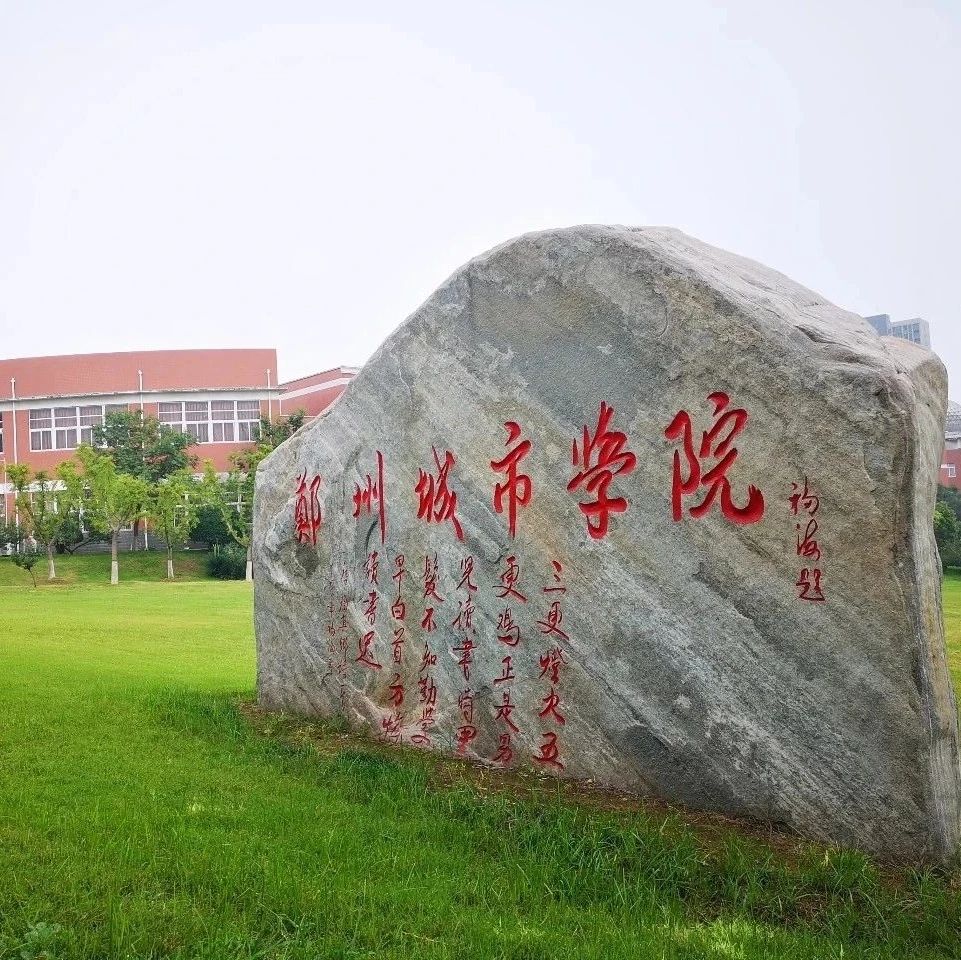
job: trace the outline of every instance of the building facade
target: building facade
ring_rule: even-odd
[[[0,479],[5,517],[12,516],[12,492],[6,476],[7,465],[21,463],[50,472],[72,455],[80,443],[91,442],[93,429],[112,411],[137,410],[195,438],[189,452],[201,461],[210,460],[217,471],[229,470],[231,456],[256,441],[261,417],[272,419],[302,409],[312,418],[335,402],[357,370],[341,367],[285,384],[278,382],[276,349],[221,349],[129,352],[0,360]]]
[[[881,336],[889,336],[902,338],[930,349],[931,347],[930,330],[928,322],[921,318],[914,318],[904,321],[891,321],[890,315],[886,314],[871,315],[865,318]]]
[[[945,445],[940,470],[939,481],[942,485],[961,490],[961,404],[950,400],[945,427]]]

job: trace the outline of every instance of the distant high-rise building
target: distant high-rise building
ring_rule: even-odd
[[[929,326],[926,320],[919,318],[913,318],[906,321],[892,324],[892,335],[906,339],[930,349],[931,343]]]
[[[927,321],[921,318],[914,318],[904,321],[892,322],[889,314],[872,315],[865,318],[881,336],[891,336],[905,339],[930,349],[930,329]]]

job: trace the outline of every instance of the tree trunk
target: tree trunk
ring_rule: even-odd
[[[137,548],[137,542],[141,521],[138,519],[134,521],[131,537],[129,549],[134,552]]]
[[[246,565],[246,580],[250,583],[253,579],[252,552],[252,545],[248,545],[246,555],[247,560]]]
[[[167,578],[170,580],[174,579],[173,558],[173,553],[172,549],[168,544],[167,553]]]
[[[118,584],[119,578],[119,569],[117,557],[117,548],[118,532],[115,528],[111,534],[111,584],[114,585]]]
[[[54,555],[54,545],[52,541],[47,543],[48,571],[48,580],[54,580],[56,577],[56,573]]]

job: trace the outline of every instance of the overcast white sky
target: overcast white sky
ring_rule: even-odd
[[[961,186],[961,1],[681,2],[418,3],[174,2],[0,2],[0,354],[7,356],[155,348],[277,346],[283,379],[342,364],[361,365],[389,332],[464,260],[520,232],[584,222],[673,225],[709,242],[766,262],[851,310],[929,319],[936,349],[950,367],[952,395],[961,400]]]

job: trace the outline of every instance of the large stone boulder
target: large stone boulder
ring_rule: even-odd
[[[654,796],[691,807],[760,819],[901,860],[944,862],[959,843],[958,714],[945,660],[939,560],[931,526],[946,404],[945,368],[933,354],[903,341],[879,338],[867,323],[774,271],[667,229],[591,226],[527,235],[509,242],[463,266],[387,340],[334,406],[277,449],[258,471],[254,539],[259,701],[266,707],[347,719],[353,727],[396,742],[453,752],[493,766],[520,766]]]

